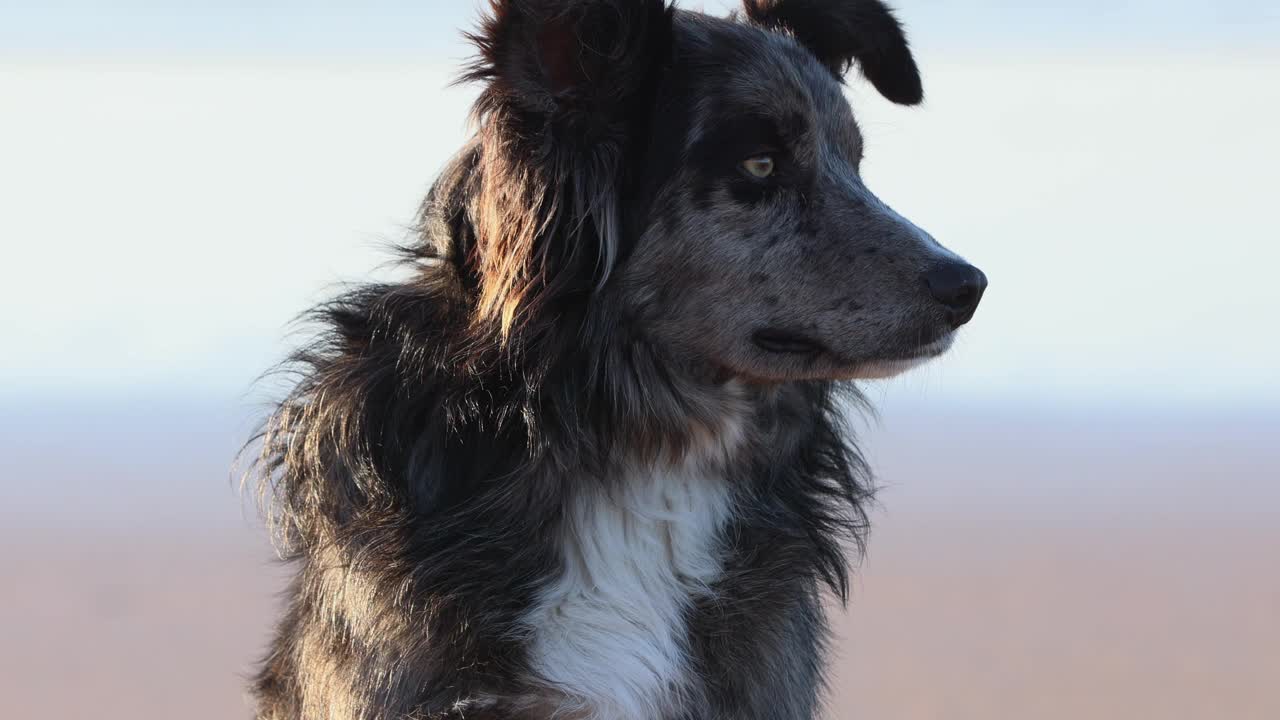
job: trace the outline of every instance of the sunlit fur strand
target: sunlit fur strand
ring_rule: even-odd
[[[469,209],[482,241],[475,251],[483,272],[478,318],[497,318],[505,336],[524,313],[536,313],[538,303],[564,289],[556,286],[567,278],[594,277],[593,288],[605,285],[620,254],[619,184],[621,159],[635,134],[633,124],[649,97],[654,66],[661,63],[667,49],[658,39],[668,37],[672,11],[660,0],[642,0],[617,15],[611,38],[614,47],[609,56],[596,59],[593,81],[560,91],[549,90],[546,78],[538,75],[543,58],[523,56],[522,33],[558,23],[573,26],[587,11],[575,9],[589,3],[522,0],[511,2],[493,2],[479,29],[468,36],[479,52],[459,80],[485,84],[471,114],[489,150],[482,161],[492,165]],[[584,276],[567,266],[579,266],[590,269]]]
[[[625,333],[625,320],[611,316],[608,302],[566,326],[532,319],[509,341],[471,322],[465,293],[451,263],[427,263],[415,283],[361,289],[317,311],[330,328],[325,340],[295,357],[304,378],[266,427],[262,471],[286,555],[304,561],[308,589],[298,595],[300,623],[340,644],[351,635],[352,617],[400,656],[417,657],[426,683],[457,691],[469,687],[456,668],[479,665],[488,672],[471,673],[473,683],[519,670],[514,613],[554,562],[546,542],[566,488],[550,479],[570,475],[604,478],[611,458],[630,453],[679,454],[691,422],[714,422],[715,409],[701,406],[678,371],[664,366],[659,352]],[[762,510],[771,504],[791,515],[776,531],[809,550],[793,559],[795,572],[810,566],[842,596],[848,591],[843,539],[860,540],[869,490],[863,465],[838,426],[841,409],[835,387],[815,383],[790,389],[758,421],[761,427],[810,426],[810,432],[794,446],[750,459]],[[447,657],[436,637],[484,628],[474,646],[499,645],[494,657]],[[333,572],[362,574],[372,593],[355,606],[328,590]],[[368,702],[382,702],[383,680],[361,679]],[[381,654],[362,660],[385,674]],[[262,693],[275,682],[276,670],[263,674]],[[316,567],[321,556],[341,569]],[[777,522],[772,511],[754,522]],[[297,637],[285,630],[282,643]]]
[[[262,429],[255,472],[283,555],[299,567],[289,607],[255,685],[261,718],[363,720],[400,718],[545,719],[553,712],[527,693],[529,629],[520,620],[560,563],[553,541],[569,494],[583,485],[622,482],[622,464],[665,463],[685,456],[719,431],[726,413],[747,406],[745,439],[724,463],[735,484],[724,572],[715,596],[691,613],[690,650],[709,705],[725,717],[810,718],[816,705],[825,632],[820,583],[847,597],[846,550],[862,542],[871,487],[866,468],[840,422],[857,390],[821,381],[748,388],[745,398],[727,394],[717,372],[651,342],[625,310],[617,283],[603,282],[622,258],[617,182],[628,155],[624,130],[598,129],[588,153],[561,129],[546,137],[507,93],[481,98],[478,137],[447,167],[423,206],[419,237],[403,251],[410,277],[402,282],[361,287],[319,307],[310,316],[321,336],[287,364],[297,383]]]

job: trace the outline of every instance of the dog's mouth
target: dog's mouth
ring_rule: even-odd
[[[821,343],[801,334],[790,331],[772,328],[757,331],[753,335],[753,342],[759,348],[767,352],[780,355],[799,356],[814,356],[828,352],[827,347]]]
[[[754,332],[750,339],[757,348],[775,357],[802,361],[798,377],[816,377],[835,380],[865,380],[890,378],[919,366],[947,352],[955,340],[954,333],[949,332],[936,338],[925,338],[922,343],[904,352],[891,354],[885,357],[854,360],[843,357],[828,345],[801,332],[779,328],[766,328]],[[790,378],[798,369],[791,364],[791,369],[783,374]]]

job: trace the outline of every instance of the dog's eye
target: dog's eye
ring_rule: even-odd
[[[745,160],[742,164],[743,169],[752,176],[759,179],[764,179],[769,177],[775,172],[775,161],[773,157],[768,155],[763,155]]]

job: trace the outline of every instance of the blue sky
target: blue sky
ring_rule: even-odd
[[[462,51],[457,29],[474,21],[476,1],[390,0],[309,2],[305,0],[254,2],[215,0],[118,0],[114,3],[89,0],[29,0],[0,4],[0,46],[4,53],[136,53],[157,52],[268,53],[384,53],[452,56]],[[1263,0],[1079,0],[1075,2],[1016,2],[992,0],[898,0],[897,5],[918,41],[935,47],[986,48],[992,45],[1071,48],[1232,47],[1274,46],[1280,36],[1280,4]],[[717,10],[735,5],[725,0],[680,4]]]
[[[455,38],[472,17],[472,3],[391,2],[355,3],[97,3],[0,4],[0,304],[24,309],[0,315],[0,397],[133,393],[220,398],[244,396],[256,375],[286,353],[290,319],[343,282],[363,279],[387,259],[383,246],[400,239],[433,176],[464,139],[472,88],[447,87],[465,50]],[[1273,195],[1280,182],[1280,50],[1275,2],[1008,3],[900,0],[922,58],[929,101],[921,109],[892,108],[855,79],[849,93],[868,139],[867,182],[889,203],[989,272],[994,283],[978,319],[945,360],[874,392],[907,402],[953,401],[1085,407],[1263,409],[1280,407],[1280,336],[1270,330],[1280,246]]]

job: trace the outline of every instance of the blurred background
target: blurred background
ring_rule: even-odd
[[[839,612],[830,718],[1278,719],[1280,711],[1280,531],[1280,220],[1280,5],[1266,0],[897,1],[923,66],[928,101],[922,109],[893,108],[857,79],[848,88],[868,140],[867,182],[881,197],[988,272],[993,286],[955,354],[906,378],[868,386],[881,414],[862,429],[884,488],[849,614]],[[436,173],[464,139],[472,88],[448,86],[467,50],[458,34],[477,17],[473,1],[22,0],[0,3],[0,588],[0,717],[247,719],[242,680],[265,647],[285,569],[274,563],[252,505],[239,496],[231,460],[281,387],[253,381],[300,340],[289,321],[310,304],[380,271]],[[729,2],[681,3],[722,12]]]

